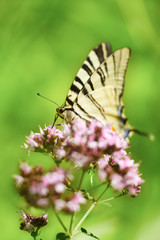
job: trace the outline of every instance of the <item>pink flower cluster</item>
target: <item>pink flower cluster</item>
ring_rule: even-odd
[[[49,153],[54,159],[56,161],[60,164],[65,161],[70,162],[78,168],[82,168],[85,171],[89,170],[91,167],[98,171],[98,177],[100,181],[108,181],[115,191],[120,191],[124,190],[131,196],[136,196],[140,191],[143,180],[138,171],[139,164],[135,164],[133,159],[132,161],[125,151],[129,144],[108,124],[106,126],[102,125],[99,121],[93,120],[91,122],[87,122],[81,119],[77,119],[68,124],[62,124],[62,129],[61,131],[55,127],[46,127],[43,131],[40,127],[40,133],[32,134],[27,138],[27,144],[24,146],[30,151],[37,151]],[[58,197],[64,192],[66,183],[64,179],[68,178],[68,173],[61,169],[54,170],[43,176],[41,175],[34,184],[30,184],[29,193],[35,196],[42,196],[36,201],[35,205],[43,206],[44,205],[48,206],[48,195],[50,186],[52,186],[52,198],[57,209],[63,209],[67,210],[71,200],[63,200]],[[53,175],[57,174],[59,176],[60,172],[63,177],[55,183],[52,179]],[[19,183],[23,182],[23,176],[20,176],[16,178]],[[31,171],[29,166],[25,167],[25,171]],[[77,196],[73,191],[72,197]]]
[[[51,205],[55,206],[57,210],[63,210],[68,212],[72,212],[80,210],[80,204],[86,203],[85,199],[80,192],[74,192],[74,194],[66,195],[66,186],[69,189],[68,183],[72,178],[70,171],[66,171],[61,168],[54,169],[53,167],[48,173],[44,174],[44,169],[40,166],[33,168],[26,163],[21,163],[20,168],[20,175],[14,175],[16,182],[20,195],[24,196],[26,200],[30,205],[41,208],[45,208]],[[62,205],[63,202],[63,207]]]
[[[30,151],[28,152],[33,151],[47,153],[53,153],[54,150],[59,144],[63,139],[63,132],[58,129],[54,127],[48,126],[49,127],[45,127],[42,131],[42,129],[43,128],[39,127],[40,131],[40,133],[33,133],[32,130],[28,138],[27,139],[26,144],[25,142],[24,147],[28,149]]]
[[[121,149],[122,150],[116,151],[111,155],[106,155],[102,158],[98,160],[98,174],[99,178],[101,181],[108,180],[113,188],[117,191],[125,190],[130,196],[135,197],[140,193],[141,185],[144,181],[143,180],[138,172],[138,170],[139,164],[135,164],[133,159],[132,161],[129,156],[128,157],[126,151]]]
[[[17,185],[19,189],[20,194],[24,196],[28,203],[33,206],[40,207],[47,207],[63,194],[66,188],[66,182],[70,175],[69,171],[65,171],[64,169],[60,168],[56,169],[52,168],[49,172],[45,174],[43,168],[39,165],[34,168],[33,168],[26,163],[22,163],[20,166],[20,175],[13,175],[16,180]]]
[[[46,225],[48,222],[47,218],[48,214],[43,213],[41,217],[33,217],[33,216],[29,214],[25,214],[21,209],[20,215],[21,213],[21,217],[20,221],[21,219],[20,229],[28,232],[34,234],[32,233],[37,232],[37,230]]]
[[[97,161],[105,154],[111,154],[118,150],[123,149],[127,147],[127,142],[123,138],[118,135],[118,133],[113,130],[110,125],[103,126],[99,121],[94,120],[89,123],[81,119],[77,119],[70,124],[65,124],[64,126],[63,133],[65,137],[65,140],[62,145],[61,148],[57,149],[57,154],[59,158],[63,157],[67,160],[71,161],[78,167],[86,169],[92,164],[96,165]]]

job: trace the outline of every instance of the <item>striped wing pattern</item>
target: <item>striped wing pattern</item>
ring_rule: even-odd
[[[82,66],[78,72],[71,86],[66,99],[65,104],[67,106],[73,106],[73,104],[77,96],[84,86],[86,82],[87,82],[92,85],[90,78],[92,75],[101,64],[103,62],[107,60],[107,58],[111,53],[111,49],[109,44],[107,43],[102,43],[93,49],[89,54],[87,58],[84,62]]]
[[[89,121],[94,118],[102,122],[103,124],[110,123],[120,134],[125,135],[125,129],[131,128],[127,124],[126,118],[123,111],[123,106],[122,99],[124,84],[125,73],[130,55],[130,50],[127,48],[123,48],[111,53],[111,49],[108,43],[102,43],[90,52],[87,58],[80,69],[72,84],[67,97],[65,104],[63,108],[63,117],[66,121],[70,121],[74,119],[79,117]]]

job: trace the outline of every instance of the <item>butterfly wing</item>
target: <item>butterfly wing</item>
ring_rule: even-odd
[[[79,116],[84,119],[89,121],[94,118],[100,121],[105,124],[107,123],[111,123],[115,129],[123,134],[125,130],[123,125],[126,125],[126,118],[122,110],[123,108],[122,98],[124,85],[124,81],[126,69],[130,54],[130,50],[127,48],[123,48],[116,51],[109,56],[97,69],[91,76],[79,93],[77,97],[74,102],[73,107],[72,116],[75,118]],[[91,81],[92,85],[89,83]]]
[[[104,43],[101,43],[90,52],[87,58],[84,62],[82,66],[79,70],[71,86],[66,99],[65,103],[65,107],[70,108],[68,107],[73,107],[74,102],[77,97],[77,96],[87,82],[91,85],[92,84],[90,80],[89,81],[90,78],[96,70],[102,63],[102,62],[106,61],[107,57],[111,54],[111,48],[108,42]]]
[[[128,62],[130,55],[130,49],[124,48],[118,50],[111,54],[111,49],[109,43],[100,44],[90,52],[87,58],[78,72],[72,84],[67,97],[65,103],[61,108],[57,108],[57,114],[55,120],[55,122],[58,116],[59,116],[69,122],[76,118],[81,118],[85,119],[89,121],[94,118],[100,121],[105,124],[109,123],[124,137],[128,136],[129,132],[133,133],[134,132],[148,137],[153,140],[154,136],[151,134],[145,133],[133,128],[128,124],[127,119],[124,113],[124,106],[122,100],[123,91],[125,74],[127,67]]]

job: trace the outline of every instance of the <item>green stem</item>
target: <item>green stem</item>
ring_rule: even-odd
[[[98,201],[107,190],[109,187],[110,185],[109,182],[107,186],[97,199],[96,202],[98,202]]]
[[[104,191],[103,191],[97,199],[97,200],[93,202],[93,203],[84,215],[76,226],[73,231],[73,235],[74,235],[83,222],[94,208],[96,205],[98,200],[99,200],[109,187],[111,185],[109,184],[108,184]]]
[[[97,189],[98,188],[104,185],[105,184],[107,183],[105,182],[102,183],[94,187],[88,189],[88,191]]]
[[[54,211],[56,216],[61,225],[67,234],[67,231],[68,233],[67,229],[61,219],[55,209]]]
[[[98,202],[94,202],[87,211],[84,215],[76,226],[73,231],[73,234],[75,234],[78,229],[83,222],[87,217],[93,209],[97,203]]]
[[[69,230],[70,234],[72,233],[74,221],[75,219],[75,212],[74,212],[71,217],[70,228]]]
[[[106,199],[101,201],[101,202],[105,202],[110,201],[125,195],[126,194],[122,193],[118,195],[118,196]]]
[[[85,172],[85,170],[83,170],[80,180],[80,181],[79,185],[78,190],[80,190],[82,183]]]
[[[71,219],[69,231],[71,235],[72,232],[75,218],[75,213],[73,213]],[[83,170],[80,180],[78,188],[78,192],[81,188],[82,182],[84,177],[85,171],[86,170]]]
[[[36,230],[35,230],[31,233],[31,237],[32,236],[34,240],[36,240],[36,239],[39,234],[38,233],[39,227],[37,227]]]
[[[66,179],[68,187],[69,188],[74,192],[75,190],[70,181],[67,177]]]

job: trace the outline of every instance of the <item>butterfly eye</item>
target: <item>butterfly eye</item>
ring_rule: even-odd
[[[64,108],[58,108],[55,110],[59,113],[57,114],[62,114],[64,112]]]

